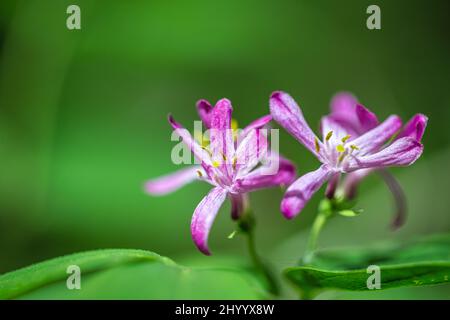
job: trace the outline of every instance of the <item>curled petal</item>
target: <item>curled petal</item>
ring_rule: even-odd
[[[231,194],[230,192],[229,197],[230,195],[231,205],[231,216],[233,220],[237,220],[240,217],[244,210],[244,195],[242,194]]]
[[[277,169],[273,170],[274,163],[272,162],[264,166],[262,166],[249,173],[245,176],[237,180],[238,189],[242,192],[247,192],[252,191],[263,188],[267,188],[277,186],[287,186],[291,184],[294,180],[296,176],[296,169],[294,165],[288,160],[280,156],[277,156],[277,159],[273,159],[270,161],[279,161]]]
[[[211,105],[207,100],[203,99],[200,99],[196,104],[198,114],[203,123],[204,123],[205,127],[210,128],[210,114],[212,110],[212,106]]]
[[[361,134],[366,132],[376,127],[379,123],[379,122],[375,114],[373,113],[365,107],[357,103],[356,108],[356,113],[359,123],[359,130]]]
[[[174,119],[170,114],[168,120],[171,125],[177,134],[181,137],[183,141],[191,150],[195,157],[201,161],[203,166],[207,169],[207,167],[211,167],[211,160],[209,155],[207,151],[203,149],[191,135],[188,130],[184,128],[177,122]]]
[[[384,143],[389,139],[400,129],[402,124],[401,119],[397,116],[390,116],[382,123],[373,129],[369,131],[357,138],[352,141],[353,144],[357,146],[360,150],[360,154],[368,154],[374,151],[379,150]]]
[[[199,178],[199,173],[204,176],[205,172],[201,166],[191,166],[191,167],[183,169],[147,182],[146,181],[145,188],[146,192],[153,195],[162,195],[173,192],[185,185]]]
[[[219,210],[225,199],[227,194],[226,190],[220,187],[216,187],[209,192],[207,196],[205,196],[195,209],[192,219],[191,226],[191,232],[193,240],[195,244],[200,251],[206,255],[210,255],[210,252],[207,243],[210,230],[212,226],[214,220]]]
[[[294,182],[287,190],[281,203],[281,211],[287,219],[291,219],[300,213],[303,208],[313,195],[334,173],[325,165],[323,165],[315,171],[306,174]]]
[[[402,188],[398,181],[386,170],[379,170],[377,171],[385,182],[392,194],[394,198],[395,204],[395,208],[394,217],[391,223],[391,229],[395,230],[401,227],[405,223],[407,214],[407,207],[406,198]]]
[[[428,118],[425,115],[421,114],[415,114],[408,122],[404,127],[402,131],[399,135],[398,138],[400,138],[408,136],[412,137],[418,141],[420,142],[423,136],[425,129],[427,125]]]
[[[235,156],[236,161],[235,166],[237,170],[237,177],[241,177],[247,174],[251,170],[259,163],[261,159],[265,157],[267,153],[268,145],[267,137],[263,134],[262,129],[254,129],[247,134],[238,144]]]
[[[349,165],[347,169],[348,171],[352,171],[364,168],[377,168],[393,166],[407,166],[415,162],[419,158],[423,151],[423,145],[412,137],[405,137],[395,141],[390,145],[377,153],[361,157],[354,157],[349,159]]]
[[[318,145],[318,149],[321,149],[322,144],[308,125],[305,120],[301,110],[292,97],[286,93],[280,91],[276,91],[271,95],[270,102],[270,108],[272,117],[276,121],[295,138],[320,159],[321,158],[317,150],[316,144]]]

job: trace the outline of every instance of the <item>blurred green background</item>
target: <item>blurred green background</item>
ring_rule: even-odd
[[[169,112],[190,129],[196,119],[195,102],[202,97],[214,102],[224,96],[232,100],[235,117],[242,126],[267,112],[270,92],[280,89],[287,91],[300,103],[310,124],[316,128],[321,116],[328,111],[330,97],[339,90],[350,90],[382,119],[395,112],[406,120],[417,112],[425,113],[430,119],[424,139],[425,153],[412,167],[392,170],[403,186],[408,197],[409,219],[400,231],[393,233],[388,227],[392,213],[392,198],[380,178],[372,176],[363,183],[359,204],[366,212],[355,219],[336,218],[327,226],[321,239],[321,246],[358,245],[389,239],[406,239],[418,235],[449,231],[450,180],[448,165],[450,158],[448,122],[450,118],[449,1],[376,1],[381,8],[382,30],[368,30],[366,9],[373,1],[194,1],[81,1],[24,0],[0,2],[0,273],[63,254],[99,248],[136,248],[150,250],[186,263],[209,263],[231,256],[246,258],[243,238],[226,239],[235,228],[229,217],[229,204],[223,207],[210,236],[211,258],[203,257],[192,244],[189,227],[192,211],[210,188],[206,184],[194,183],[166,197],[151,197],[142,192],[145,180],[179,169],[171,163],[170,152],[175,143],[170,141],[171,130],[165,118]],[[302,252],[308,228],[321,195],[316,196],[296,220],[284,220],[278,209],[283,190],[273,189],[253,193],[251,201],[258,218],[257,240],[261,252],[280,268],[296,261]],[[299,174],[317,168],[318,162],[289,135],[281,132],[281,153],[297,162]],[[72,3],[81,7],[81,30],[67,30],[66,9]],[[393,290],[401,297],[447,294],[441,287]]]

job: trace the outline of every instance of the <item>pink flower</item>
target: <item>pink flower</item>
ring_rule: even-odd
[[[320,141],[305,121],[301,110],[294,100],[286,93],[277,91],[273,93],[270,99],[270,108],[273,118],[295,138],[314,154],[322,164],[318,170],[306,174],[294,182],[287,190],[281,204],[281,212],[289,219],[295,217],[304,207],[314,194],[325,182],[329,181],[327,193],[332,193],[342,173],[356,173],[362,170],[395,166],[406,166],[414,163],[423,152],[423,145],[413,136],[409,132],[413,130],[408,127],[402,131],[407,133],[386,146],[385,143],[402,128],[401,119],[393,114],[380,124],[375,115],[362,106],[358,105],[352,108],[353,102],[347,103],[352,97],[346,96],[333,103],[334,115],[325,117],[321,120],[322,141]]]
[[[361,135],[372,129],[379,124],[377,117],[365,107],[358,103],[357,99],[351,94],[346,92],[342,92],[335,95],[331,101],[331,113],[327,116],[336,121],[356,138]],[[400,227],[404,222],[406,215],[406,204],[404,195],[401,187],[397,180],[386,170],[376,170],[384,180],[392,193],[394,197],[396,205],[396,211],[392,225],[394,229]],[[396,139],[409,136],[420,142],[422,138],[427,124],[428,118],[422,114],[415,114],[401,130]],[[352,199],[355,197],[359,183],[369,174],[375,171],[375,169],[364,169],[350,173],[343,182],[344,196],[348,199]],[[368,116],[362,117],[363,113]]]
[[[209,232],[216,216],[227,196],[231,199],[232,207],[231,217],[238,220],[244,208],[244,198],[247,193],[262,188],[284,185],[289,185],[295,177],[296,173],[295,168],[291,162],[268,150],[268,143],[262,129],[272,118],[268,115],[258,119],[239,132],[238,137],[234,137],[231,125],[232,106],[229,100],[223,99],[218,101],[214,108],[205,100],[200,100],[197,104],[197,109],[200,117],[205,126],[210,129],[210,143],[208,147],[201,146],[197,141],[193,139],[189,132],[185,129],[169,115],[169,122],[201,164],[184,169],[167,176],[147,182],[146,187],[147,192],[151,194],[164,194],[174,191],[183,185],[195,180],[202,180],[214,186],[198,205],[194,212],[191,224],[191,231],[194,242],[200,251],[207,255],[210,254],[207,243]],[[262,160],[279,161],[278,172],[267,172],[271,162]]]

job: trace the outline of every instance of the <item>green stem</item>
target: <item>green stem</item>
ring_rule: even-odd
[[[279,295],[279,288],[274,276],[270,270],[267,266],[263,261],[257,252],[256,247],[255,239],[254,230],[255,223],[254,218],[251,212],[247,211],[241,218],[239,222],[239,227],[241,232],[244,233],[247,239],[247,244],[249,255],[256,270],[266,279],[269,291],[275,295]]]
[[[302,264],[308,264],[310,263],[317,248],[317,244],[320,233],[333,212],[330,207],[330,204],[328,200],[324,200],[319,206],[319,210],[317,215],[313,223],[310,234],[308,240],[305,252],[301,261]]]

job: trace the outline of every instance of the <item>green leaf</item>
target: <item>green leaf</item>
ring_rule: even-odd
[[[286,277],[300,290],[307,291],[318,289],[334,289],[368,291],[367,280],[374,273],[367,270],[370,265],[380,266],[381,289],[385,289],[409,286],[419,286],[440,284],[449,282],[450,272],[450,235],[438,235],[410,242],[402,245],[394,244],[385,244],[370,248],[354,249],[325,250],[316,252],[310,264],[304,266],[290,267],[285,270]]]
[[[121,249],[107,249],[85,252],[56,258],[15,271],[0,276],[0,298],[5,299],[12,298],[35,299],[231,299],[259,299],[268,297],[257,279],[246,269],[204,267],[190,268],[179,265],[169,259],[148,251]],[[76,265],[80,267],[81,273],[81,290],[68,290],[66,283],[67,279],[71,275],[66,272],[69,265]]]
[[[361,213],[353,210],[347,209],[348,210],[344,210],[338,211],[338,214],[342,215],[340,216],[349,217],[354,217],[359,215]]]

